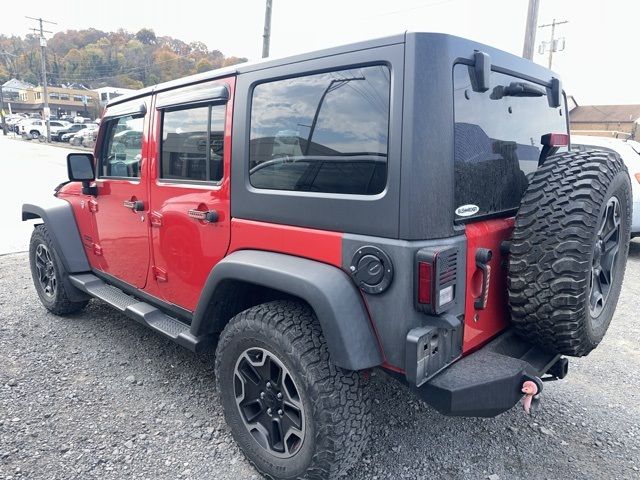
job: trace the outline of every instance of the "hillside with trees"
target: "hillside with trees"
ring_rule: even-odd
[[[55,85],[82,84],[90,88],[97,88],[105,85],[135,89],[184,76],[246,61],[246,58],[226,57],[219,50],[211,50],[202,42],[187,43],[167,36],[157,36],[153,30],[144,28],[134,34],[121,29],[115,32],[105,32],[95,29],[59,31],[48,40],[47,57],[48,84]],[[0,54],[0,71],[0,84],[13,77],[37,85],[41,77],[41,58],[38,35],[30,34],[24,37],[0,35]]]

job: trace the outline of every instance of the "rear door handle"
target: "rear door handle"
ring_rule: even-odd
[[[203,221],[207,223],[214,223],[218,221],[218,211],[214,210],[205,211],[196,209],[190,209],[188,212],[188,216],[193,219]]]
[[[143,211],[144,209],[144,202],[139,200],[128,200],[130,201],[124,200],[123,205],[124,207],[132,210],[133,211]]]

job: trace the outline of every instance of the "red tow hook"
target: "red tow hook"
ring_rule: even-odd
[[[542,390],[542,382],[539,378],[531,377],[525,377],[530,379],[525,380],[522,385],[521,391],[524,395],[523,402],[523,407],[526,414],[530,415],[533,407],[539,400],[539,394]]]

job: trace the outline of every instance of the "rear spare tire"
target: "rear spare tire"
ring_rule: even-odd
[[[536,171],[524,195],[516,217],[508,264],[508,288],[512,322],[516,330],[522,337],[550,351],[571,356],[584,356],[596,347],[602,339],[611,321],[619,297],[625,269],[630,237],[631,209],[631,186],[627,170],[619,156],[613,152],[591,151],[562,153],[548,158],[545,164]]]

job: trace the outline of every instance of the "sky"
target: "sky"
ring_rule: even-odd
[[[279,57],[411,30],[448,33],[469,38],[518,55],[522,54],[528,0],[345,0],[273,0],[271,57]],[[556,27],[556,36],[566,38],[566,50],[554,54],[553,69],[562,77],[565,90],[582,105],[640,103],[639,70],[636,59],[637,25],[640,15],[640,0],[540,0],[539,25],[562,19],[570,22]],[[228,56],[232,55],[257,60],[261,55],[265,0],[171,0],[111,0],[97,3],[69,0],[62,4],[48,0],[30,0],[28,12],[32,16],[41,16],[58,24],[45,26],[52,31],[89,28],[111,31],[123,28],[134,33],[144,27],[153,29],[157,35],[168,35],[188,42],[198,40]],[[36,22],[24,18],[25,10],[18,8],[2,8],[0,34],[24,36]],[[550,29],[544,28],[537,31],[535,61],[546,66],[548,57],[537,52],[540,41],[549,39]]]

